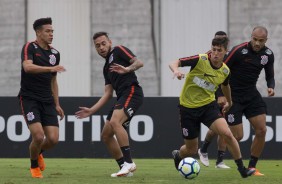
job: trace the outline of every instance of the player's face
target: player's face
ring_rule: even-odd
[[[215,63],[222,62],[226,53],[226,49],[222,46],[212,46],[211,51],[211,61]]]
[[[251,44],[252,48],[255,52],[258,52],[264,47],[267,40],[267,35],[265,31],[261,29],[257,29],[252,32],[251,40]]]
[[[94,41],[94,45],[98,53],[101,57],[106,58],[107,55],[111,50],[112,43],[110,39],[105,36],[101,36],[97,38]]]
[[[54,31],[52,25],[48,25],[50,24],[46,25],[43,25],[42,28],[37,31],[37,38],[41,40],[42,41],[47,44],[51,44],[53,39],[53,33]]]

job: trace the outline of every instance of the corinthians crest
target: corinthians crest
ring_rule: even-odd
[[[51,65],[55,65],[56,63],[56,59],[55,55],[51,54],[53,55],[49,55],[49,59],[50,57],[49,62]]]
[[[262,57],[261,55],[261,63],[262,65],[266,65],[268,61],[268,56],[267,55],[263,55]]]

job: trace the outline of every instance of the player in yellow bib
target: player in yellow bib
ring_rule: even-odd
[[[213,38],[210,54],[201,54],[190,57],[182,58],[172,62],[169,66],[174,76],[181,80],[186,76],[179,69],[179,67],[189,66],[191,67],[190,71],[187,75],[180,97],[179,109],[181,130],[184,141],[185,144],[178,150],[174,150],[172,153],[174,160],[176,169],[178,168],[178,164],[183,158],[196,155],[198,150],[198,139],[201,123],[202,123],[219,135],[223,137],[227,145],[228,149],[233,157],[240,173],[243,178],[245,178],[252,175],[255,171],[254,169],[249,169],[245,168],[243,163],[240,149],[237,141],[232,134],[225,119],[220,111],[215,98],[215,92],[220,84],[221,88],[228,102],[224,106],[222,111],[227,112],[232,105],[231,95],[229,83],[230,72],[228,67],[223,62],[224,56],[227,52],[228,38]]]

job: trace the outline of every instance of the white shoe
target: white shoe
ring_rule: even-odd
[[[203,153],[199,150],[201,149],[198,149],[198,153],[200,160],[201,161],[203,165],[208,167],[209,165],[208,153]]]
[[[133,163],[129,163],[125,162],[124,163],[120,171],[115,174],[118,176],[118,177],[127,175],[128,174],[131,172],[134,172],[136,169],[136,165],[133,161]]]
[[[133,172],[129,172],[128,174],[122,176],[125,177],[132,177],[133,176]],[[113,173],[112,175],[111,173],[111,177],[123,177],[121,176],[117,176],[117,173]]]
[[[231,168],[224,163],[225,162],[221,162],[214,167],[216,168],[225,169],[229,169]]]

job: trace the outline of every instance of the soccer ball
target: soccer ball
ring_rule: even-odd
[[[178,166],[178,170],[181,176],[182,176],[187,179],[192,179],[198,176],[198,175],[200,171],[200,165],[197,160],[191,157],[187,157],[183,159],[182,159]]]

